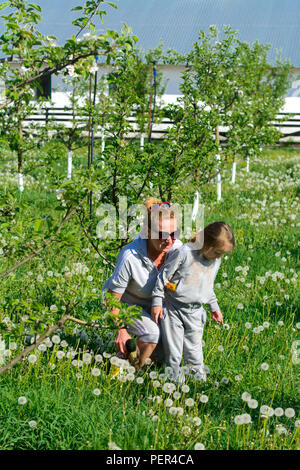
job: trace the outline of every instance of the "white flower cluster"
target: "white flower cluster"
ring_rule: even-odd
[[[235,424],[240,425],[246,424],[250,424],[252,422],[251,417],[249,414],[245,413],[240,415],[235,416],[234,420]]]

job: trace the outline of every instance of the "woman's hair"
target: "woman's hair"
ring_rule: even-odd
[[[151,230],[151,222],[160,222],[164,219],[166,218],[167,220],[172,219],[176,219],[177,215],[175,211],[172,207],[167,207],[163,206],[152,213],[151,208],[152,205],[160,202],[157,198],[153,197],[149,197],[145,199],[143,203],[147,210],[147,212],[144,219],[144,228],[148,228],[147,227]]]
[[[199,244],[199,240],[202,236],[203,244],[201,250],[210,248],[211,247],[217,248],[222,247],[225,241],[229,242],[234,249],[235,245],[235,238],[232,230],[230,226],[225,222],[221,221],[217,221],[212,223],[208,225],[200,232],[196,233],[190,241],[192,243],[198,242]]]

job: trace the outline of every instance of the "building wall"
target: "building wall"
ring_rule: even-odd
[[[180,95],[179,85],[181,80],[181,75],[184,70],[184,66],[165,65],[167,66],[159,66],[158,68],[163,74],[163,82],[166,86],[165,94],[163,97],[163,101],[167,104],[176,101],[177,96]],[[288,91],[286,97],[283,112],[295,112],[300,113],[300,67],[292,70],[293,75],[292,86]],[[61,79],[55,76],[52,81],[52,90],[53,88],[52,96],[56,107],[68,105],[68,99],[66,93],[67,92]],[[103,75],[107,73],[111,70],[110,67],[101,67],[99,70],[99,75]],[[61,91],[54,91],[58,87],[62,88]]]

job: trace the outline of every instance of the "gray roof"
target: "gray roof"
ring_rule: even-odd
[[[120,30],[123,22],[132,27],[133,33],[139,37],[139,44],[143,49],[154,48],[162,39],[166,49],[173,48],[182,53],[186,53],[197,40],[200,29],[208,31],[209,25],[214,24],[219,30],[223,30],[224,25],[229,25],[239,33],[239,39],[251,43],[256,40],[262,43],[270,43],[272,47],[271,59],[275,57],[275,49],[280,49],[283,57],[290,59],[291,63],[296,66],[300,66],[300,0],[110,0],[118,6],[118,11],[106,5],[103,9],[107,10],[107,14],[104,18],[104,22],[97,21],[97,29],[111,29]],[[40,28],[42,32],[56,35],[60,42],[71,35],[75,30],[70,23],[79,13],[70,11],[74,6],[83,5],[84,0],[33,0],[34,3],[40,4],[43,10],[43,21]]]

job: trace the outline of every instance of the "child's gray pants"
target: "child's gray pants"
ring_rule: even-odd
[[[173,374],[173,378],[176,380],[179,374],[181,361],[183,356],[185,364],[191,366],[191,373],[196,374],[198,379],[206,380],[206,374],[204,368],[202,348],[202,340],[203,330],[206,319],[206,312],[204,308],[199,306],[182,309],[175,308],[166,302],[163,309],[163,317],[160,321],[161,327],[162,341],[164,349],[165,360],[167,365],[172,368]]]

